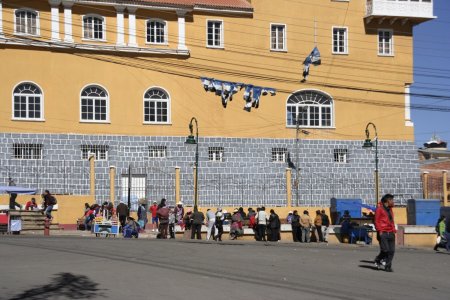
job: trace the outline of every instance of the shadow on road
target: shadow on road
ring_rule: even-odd
[[[379,271],[377,267],[368,265],[359,265],[360,268],[364,268],[373,270],[378,271]]]
[[[59,298],[76,299],[89,299],[99,297],[104,297],[101,291],[97,288],[98,284],[89,279],[87,276],[81,275],[76,275],[69,273],[58,273],[51,279],[51,283],[29,289],[9,299],[10,300],[17,300],[21,299],[38,300]]]
[[[360,260],[360,262],[365,263],[372,263],[372,264],[376,262],[373,260]]]

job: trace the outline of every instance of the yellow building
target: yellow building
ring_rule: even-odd
[[[109,200],[109,167],[116,167],[116,201],[126,196],[130,169],[133,201],[145,195],[155,201],[164,196],[173,204],[175,195],[174,178],[177,166],[181,175],[181,200],[192,204],[195,146],[185,144],[192,116],[197,120],[199,156],[199,205],[287,205],[286,168],[292,170],[293,205],[328,205],[330,198],[361,198],[368,203],[375,203],[375,153],[362,148],[366,126],[371,140],[377,136],[381,193],[389,192],[403,197],[417,197],[421,195],[420,177],[409,109],[409,88],[413,81],[413,26],[434,18],[432,0],[369,0],[365,1],[325,0],[155,0],[127,1],[105,0],[0,0],[0,87],[1,184],[12,182],[18,185],[50,190],[55,193],[85,194],[89,192],[89,173],[88,156],[93,153],[96,159],[96,196],[98,201]],[[321,55],[321,66],[311,66],[308,78],[303,80],[304,60],[316,45]],[[246,84],[223,107],[221,89],[230,89],[229,82]],[[201,77],[214,78],[217,92],[205,91]],[[258,96],[264,88],[276,89],[276,95]]]

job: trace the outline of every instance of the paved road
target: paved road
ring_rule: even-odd
[[[370,262],[378,252],[376,247],[347,245],[339,246],[310,244],[237,242],[233,241],[216,243],[146,239],[137,240],[67,237],[0,236],[0,299],[190,299],[206,300],[227,299],[384,299],[449,299],[450,289],[450,255],[422,249],[398,249],[394,263],[394,274],[374,270]]]

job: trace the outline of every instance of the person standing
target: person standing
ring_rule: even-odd
[[[9,205],[9,209],[11,210],[15,210],[16,207],[19,207],[20,210],[22,207],[19,203],[16,202],[17,195],[16,193],[12,193],[10,194]]]
[[[157,216],[159,223],[159,230],[160,238],[163,239],[167,239],[168,234],[169,216],[169,209],[166,204],[166,200],[163,198],[158,206],[157,212]]]
[[[57,202],[57,201],[55,197],[48,191],[50,190],[45,190],[43,196],[42,194],[44,201],[44,213],[49,220],[53,219],[52,218],[51,212],[52,212],[54,204],[55,206]]]
[[[118,214],[119,221],[123,229],[124,225],[125,226],[129,212],[128,207],[125,203],[121,202],[120,202],[117,207],[116,210],[117,216]]]
[[[150,205],[149,211],[151,212],[152,216],[152,221],[151,228],[152,226],[152,231],[155,231],[159,224],[158,223],[158,219],[157,214],[158,206],[156,201],[153,201],[153,205],[151,207]]]
[[[271,236],[270,241],[274,242],[278,242],[280,239],[280,231],[281,223],[279,217],[272,208],[270,211],[269,222],[268,220],[271,231]]]
[[[321,211],[322,221],[322,229],[323,241],[326,243],[328,243],[328,231],[330,223],[330,219],[329,218],[327,214],[326,216],[325,210],[323,210]]]
[[[194,239],[195,237],[199,240],[201,240],[201,228],[204,222],[205,218],[203,212],[199,211],[197,206],[194,207],[194,211],[192,214],[192,225],[191,239]]]
[[[306,210],[305,210],[300,218],[300,222],[302,235],[302,242],[305,243],[310,243],[310,232],[312,224],[311,217],[310,219],[309,212]]]
[[[146,202],[145,197],[143,200],[142,198],[139,204],[137,215],[138,215],[138,223],[140,226],[140,228],[143,232],[145,229],[146,225],[148,222],[147,211],[146,206]]]
[[[221,208],[218,208],[218,209],[215,216],[216,221],[215,225],[217,229],[217,234],[214,239],[217,241],[222,241],[223,228],[224,214]]]
[[[300,242],[301,240],[301,234],[300,221],[300,217],[297,210],[294,210],[293,213],[291,220],[292,234],[294,243],[295,242]]]
[[[392,267],[392,263],[395,251],[395,235],[396,231],[395,227],[394,216],[392,208],[394,207],[394,196],[391,194],[387,194],[382,197],[381,202],[378,206],[375,213],[375,227],[380,238],[379,242],[380,244],[380,252],[375,261],[377,268],[381,268],[381,261],[384,260],[385,262],[385,272],[393,272]]]
[[[213,240],[214,238],[215,232],[215,228],[214,228],[216,220],[216,216],[214,212],[210,209],[208,209],[206,214],[206,218],[207,232],[206,240],[210,240],[212,236]]]
[[[267,220],[267,216],[265,210],[265,206],[261,207],[258,213],[256,218],[257,220],[258,235],[259,241],[266,241],[266,232]]]
[[[322,229],[322,217],[319,209],[316,212],[316,216],[314,220],[314,232],[316,240],[316,242],[323,242]]]
[[[184,224],[183,220],[184,214],[184,209],[183,204],[182,202],[178,202],[175,208],[174,212],[175,216],[175,220],[176,224],[180,226],[182,228],[184,228]]]

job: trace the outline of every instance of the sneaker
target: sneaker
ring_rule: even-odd
[[[385,270],[385,272],[393,272],[393,269],[390,267],[386,267]]]
[[[376,260],[375,260],[374,264],[377,269],[380,270],[381,270],[381,262]]]

